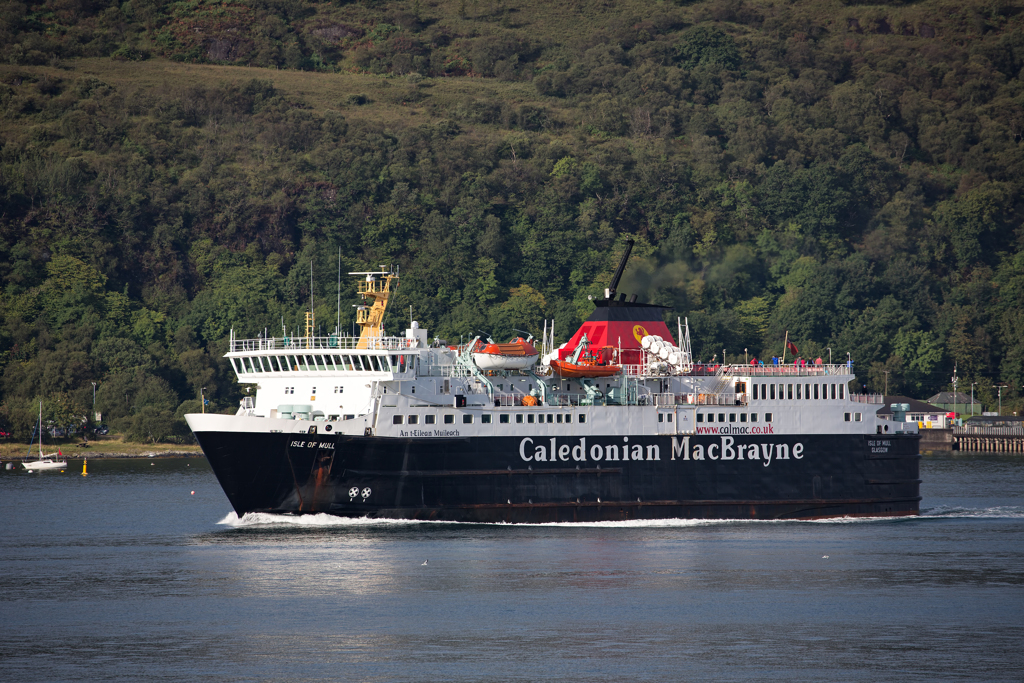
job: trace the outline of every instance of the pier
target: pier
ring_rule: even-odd
[[[960,451],[1010,453],[1024,453],[1024,427],[995,427],[966,425],[961,427],[953,427],[952,432],[953,449]]]

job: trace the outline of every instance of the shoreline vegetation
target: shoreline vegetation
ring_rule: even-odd
[[[110,458],[141,458],[153,456],[160,457],[179,457],[202,456],[202,451],[198,445],[168,444],[162,443],[150,444],[126,442],[117,438],[89,442],[89,448],[79,447],[82,442],[52,445],[44,445],[44,451],[50,452],[51,448],[55,450],[59,448],[66,459],[71,460]],[[0,443],[0,462],[16,462],[35,459],[38,455],[38,446],[19,443]]]
[[[432,335],[454,343],[485,330],[499,342],[554,321],[557,345],[579,327],[608,283],[629,238],[636,247],[619,289],[689,321],[696,360],[738,363],[780,355],[786,338],[807,358],[851,359],[857,376],[849,390],[923,397],[951,388],[952,373],[989,409],[1024,411],[1024,13],[1011,2],[928,0],[913,2],[726,0],[549,3],[538,0],[383,1],[370,3],[97,0],[71,5],[8,3],[0,21],[0,429],[27,443],[41,403],[45,426],[77,425],[97,411],[110,431],[141,444],[191,440],[183,415],[201,410],[234,413],[245,394],[224,357],[228,337],[297,336],[312,300],[318,335],[352,331],[358,297],[337,274],[395,264],[403,276],[386,330],[400,334],[410,314]]]

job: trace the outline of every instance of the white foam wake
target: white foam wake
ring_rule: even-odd
[[[582,522],[521,523],[512,524],[503,522],[487,524],[493,526],[524,526],[586,528],[682,528],[721,525],[748,524],[858,524],[862,523],[903,522],[924,518],[934,519],[971,518],[975,519],[1024,518],[1024,508],[1016,506],[999,506],[980,509],[940,506],[922,509],[920,516],[882,517],[837,517],[807,520],[696,519],[671,519]],[[343,517],[322,513],[297,515],[261,513],[247,513],[239,518],[235,512],[230,512],[216,524],[237,528],[271,526],[316,527],[362,527],[431,524],[464,524],[481,525],[485,523],[370,518],[366,517]]]

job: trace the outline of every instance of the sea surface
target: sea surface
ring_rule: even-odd
[[[928,456],[922,460],[922,515],[918,518],[800,522],[666,522],[577,525],[475,525],[257,516],[237,519],[202,457],[91,461],[85,478],[78,460],[65,473],[0,472],[0,681],[1021,681],[1024,677],[1024,456],[969,455]]]

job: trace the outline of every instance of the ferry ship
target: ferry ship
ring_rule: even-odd
[[[663,320],[664,307],[641,303],[615,292],[627,259],[628,249],[604,297],[594,301],[595,311],[566,344],[553,349],[553,333],[545,332],[538,363],[524,366],[520,354],[504,369],[491,357],[479,365],[481,339],[454,346],[433,339],[413,321],[401,336],[387,336],[383,330],[384,313],[400,279],[391,269],[359,273],[358,337],[313,336],[311,314],[307,314],[306,337],[231,339],[227,356],[240,382],[254,390],[235,415],[193,414],[185,416],[236,513],[330,514],[339,516],[494,523],[586,522],[678,518],[727,519],[809,519],[843,516],[902,516],[920,512],[918,425],[878,418],[882,397],[850,393],[851,364],[694,364],[687,329],[678,319],[676,340]],[[551,372],[552,363],[576,368],[571,376]]]

